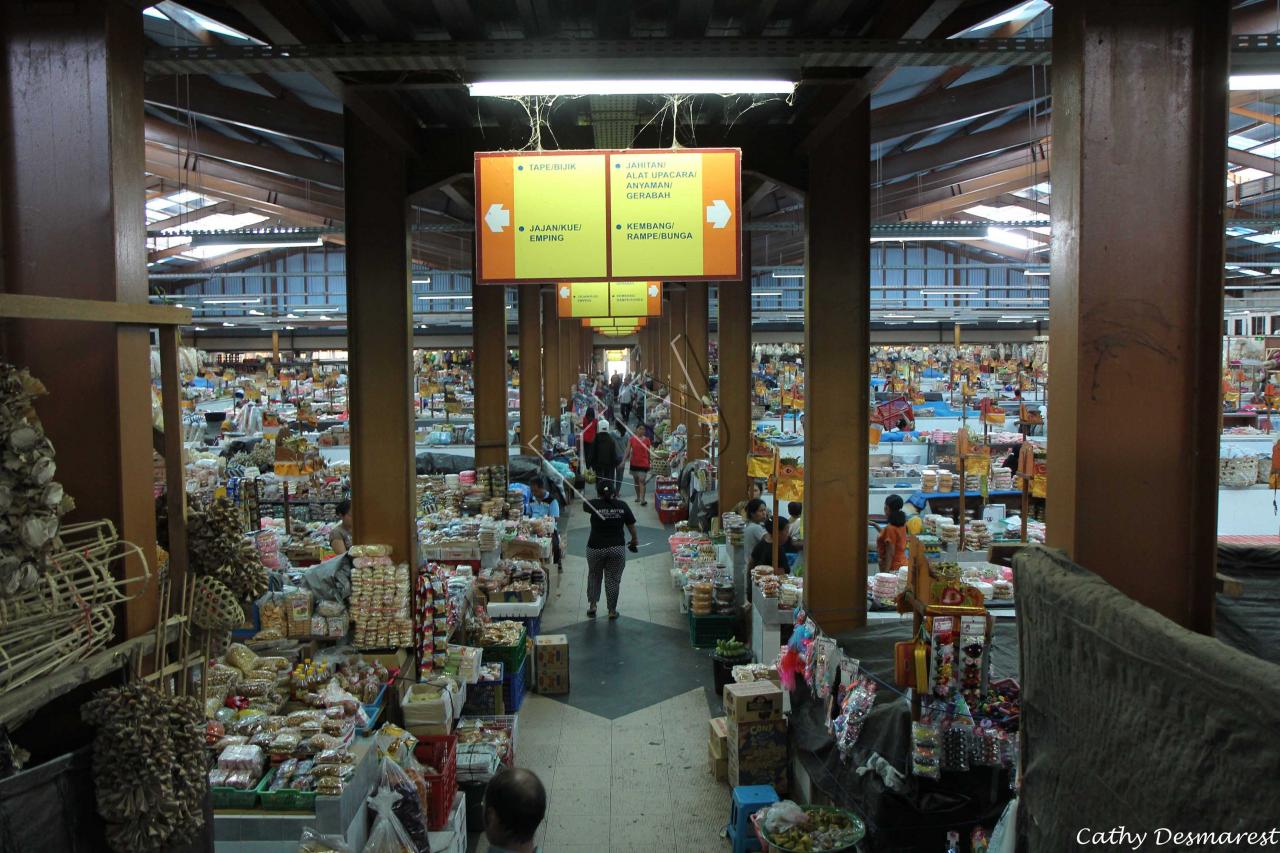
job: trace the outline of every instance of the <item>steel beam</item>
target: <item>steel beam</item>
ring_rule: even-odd
[[[263,131],[298,140],[342,147],[342,115],[306,106],[300,102],[260,95],[225,86],[203,76],[155,77],[146,82],[144,96],[147,103],[216,120],[255,131]]]
[[[739,281],[721,282],[718,287],[718,397],[720,418],[719,433],[719,498],[722,511],[747,498],[748,480],[746,470],[752,427],[750,414],[752,382],[751,359],[751,233],[745,231],[742,235],[742,277]]]
[[[348,111],[345,115],[345,164],[351,215],[346,222],[346,264],[347,280],[353,518],[357,542],[391,544],[394,560],[416,565],[416,481],[413,438],[414,427],[412,345],[413,329],[407,196],[405,192],[406,167],[404,157],[390,146],[358,116]]]
[[[1127,594],[1191,630],[1213,633],[1219,427],[1225,153],[1229,27],[1227,5],[1189,0],[1074,0],[1055,5],[1055,71],[1053,221],[1050,396],[1054,412],[1047,513],[1047,541]],[[1130,422],[1135,411],[1162,428],[1144,440],[1141,454],[1110,437],[1117,424]],[[1117,483],[1142,495],[1141,501],[1116,500]],[[1128,236],[1137,220],[1156,239],[1136,240]],[[1140,96],[1132,87],[1133,80],[1143,80]]]
[[[516,288],[518,300],[518,324],[520,396],[520,452],[525,455],[542,452],[543,400],[541,286],[536,284],[527,284]]]
[[[146,304],[142,75],[138,57],[146,46],[136,5],[112,0],[68,7],[39,4],[3,4],[0,11],[0,167],[5,189],[0,195],[4,289],[7,293]],[[58,479],[78,504],[69,521],[109,518],[123,538],[139,546],[154,572],[156,561],[148,329],[142,326],[13,319],[5,324],[5,359],[31,370],[52,392],[35,404],[44,427],[58,453]],[[125,606],[121,634],[132,638],[153,629],[157,616],[156,584]],[[123,569],[130,576],[142,574],[141,562],[130,556]],[[94,429],[85,431],[84,412],[96,412]]]
[[[805,429],[805,606],[823,630],[832,633],[862,626],[866,621],[867,540],[869,363],[864,356],[870,344],[870,297],[869,110],[865,100],[814,148],[809,158],[810,173],[824,178],[812,183],[805,208],[808,240],[805,283],[806,420]]]
[[[543,286],[540,291],[542,318],[542,379],[543,417],[550,421],[552,434],[559,434],[560,400],[562,394],[561,347],[558,327],[555,285]]]
[[[166,149],[210,157],[275,174],[313,182],[339,190],[342,186],[343,168],[341,164],[289,153],[273,145],[244,142],[205,129],[203,133],[194,133],[186,126],[148,117],[145,122],[145,135],[147,142]]]
[[[507,397],[508,369],[506,335],[505,287],[500,285],[478,285],[473,288],[473,322],[475,399],[476,463],[481,466],[507,465],[509,456],[509,445],[507,427]]]
[[[709,284],[702,282],[686,284],[686,367],[691,385],[686,405],[695,412],[701,412],[701,401],[708,393]],[[710,430],[696,413],[687,413],[687,422],[689,426],[689,459],[707,459],[706,448],[710,440]]]

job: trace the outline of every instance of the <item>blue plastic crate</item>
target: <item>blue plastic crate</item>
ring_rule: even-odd
[[[505,710],[505,714],[510,715],[518,712],[527,691],[527,676],[529,669],[529,662],[527,658],[514,673],[504,676],[502,683],[502,693]]]
[[[361,735],[366,735],[378,728],[378,719],[381,713],[386,695],[387,685],[383,685],[377,697],[373,703],[365,704],[362,706],[369,721],[368,725],[364,727],[357,727],[357,733]]]
[[[539,615],[532,617],[510,617],[510,621],[515,621],[519,622],[525,626],[527,638],[535,638],[540,635],[540,630],[541,620]]]
[[[466,698],[463,708],[464,713],[473,716],[503,716],[506,712],[503,704],[505,679],[499,679],[492,681],[481,681],[468,686]]]

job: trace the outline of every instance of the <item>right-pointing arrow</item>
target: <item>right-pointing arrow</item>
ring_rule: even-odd
[[[711,204],[706,207],[706,221],[712,224],[714,229],[720,229],[725,228],[732,217],[732,210],[723,199],[715,199]]]
[[[484,220],[489,230],[495,233],[501,233],[505,227],[510,226],[510,211],[504,208],[501,203],[495,203],[490,205],[485,214]]]

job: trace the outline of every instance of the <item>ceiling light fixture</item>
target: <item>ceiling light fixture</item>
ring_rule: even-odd
[[[268,230],[259,232],[251,231],[243,231],[213,232],[194,235],[188,245],[192,248],[221,248],[226,250],[288,248],[301,247],[319,247],[323,245],[321,236],[305,233],[292,234],[287,231]]]
[[[1231,75],[1229,79],[1229,88],[1233,91],[1268,90],[1280,89],[1280,74],[1270,73],[1268,74],[1249,74]]]
[[[427,284],[431,283],[431,277],[419,279],[411,279],[411,284]]]
[[[1047,270],[1032,270],[1028,269],[1023,271],[1024,276],[1043,276],[1047,277],[1051,273]]]
[[[772,277],[776,279],[799,279],[804,278],[803,272],[794,273],[786,272],[781,273],[776,271],[772,273]]]
[[[782,291],[758,291],[760,292],[755,292],[751,295],[758,297],[778,297],[782,296]]]
[[[317,319],[321,321],[332,321],[331,317],[324,315],[320,315]]]
[[[207,327],[194,326],[192,327],[193,331],[201,332],[202,331],[207,331]]]
[[[451,299],[468,300],[472,299],[472,295],[462,294],[442,294],[438,295],[417,295],[415,299],[426,300],[447,300]]]
[[[249,309],[248,314],[256,316],[264,316],[264,312],[260,311],[256,309]]]
[[[470,96],[507,97],[617,95],[743,94],[792,94],[797,84],[790,80],[773,79],[648,78],[642,79],[522,80],[479,81],[468,84]]]
[[[231,322],[224,321],[221,326],[228,327],[233,327],[235,324]]]
[[[921,290],[920,294],[925,296],[932,295],[970,295],[977,294],[978,290]]]

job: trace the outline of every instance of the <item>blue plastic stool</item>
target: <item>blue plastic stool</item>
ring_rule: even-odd
[[[761,846],[751,827],[749,818],[755,812],[779,801],[779,797],[771,785],[757,785],[755,786],[738,786],[733,789],[731,812],[727,829],[734,853],[749,853],[761,850]]]

